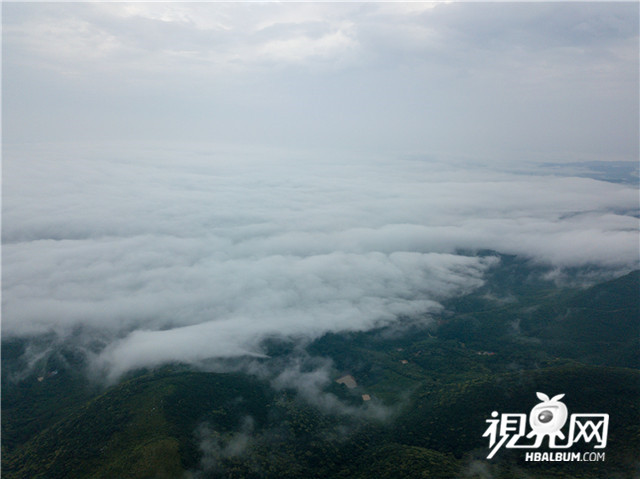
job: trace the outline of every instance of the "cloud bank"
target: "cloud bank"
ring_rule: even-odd
[[[104,342],[94,362],[112,380],[130,369],[177,361],[194,364],[209,358],[262,354],[259,341],[270,336],[313,338],[330,331],[363,330],[389,323],[403,316],[420,316],[440,310],[440,300],[481,286],[483,275],[498,259],[459,254],[460,250],[490,249],[524,256],[555,267],[594,266],[622,269],[638,266],[638,190],[634,187],[586,178],[507,173],[471,165],[453,166],[433,161],[311,157],[302,154],[203,147],[199,149],[129,148],[81,149],[48,145],[45,149],[19,147],[5,149],[3,219],[3,336],[12,337],[53,332],[63,339],[84,330]]]

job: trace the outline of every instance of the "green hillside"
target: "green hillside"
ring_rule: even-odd
[[[508,302],[490,293],[516,277],[523,281],[528,267],[513,260],[497,271],[481,291],[445,303],[446,309],[439,317],[405,318],[394,325],[362,333],[327,334],[300,351],[292,340],[273,338],[263,345],[271,357],[257,360],[264,375],[194,371],[180,365],[132,373],[128,379],[106,389],[87,381],[81,372],[84,358],[65,346],[48,355],[29,375],[18,376],[27,346],[24,341],[4,341],[2,352],[2,473],[5,478],[204,478],[208,477],[285,478],[339,478],[560,477],[576,478],[635,477],[640,449],[640,372],[637,367],[640,275],[638,271],[587,289],[553,287],[549,282],[533,281],[527,292],[510,291]],[[487,462],[488,442],[482,435],[492,411],[527,414],[536,403],[538,390],[550,395],[563,394],[570,413],[610,413],[609,439],[605,461],[584,463],[524,462],[522,450],[504,449]],[[296,363],[300,374],[314,372],[320,363],[332,380],[316,391],[303,384],[274,387],[274,376]],[[358,385],[351,389],[334,381],[344,374],[352,375]]]
[[[640,448],[640,413],[637,399],[640,395],[640,372],[626,369],[575,365],[491,376],[452,384],[436,389],[424,386],[415,392],[400,414],[393,421],[369,423],[318,412],[287,392],[275,393],[257,380],[242,375],[206,373],[159,373],[131,380],[90,401],[67,418],[37,435],[3,461],[3,476],[9,478],[45,478],[182,477],[188,470],[195,474],[201,467],[197,430],[204,423],[216,445],[209,458],[216,465],[204,477],[291,477],[367,477],[377,471],[376,477],[452,477],[464,468],[474,454],[481,460],[488,453],[486,439],[482,437],[490,411],[527,413],[536,402],[535,391],[568,392],[566,401],[575,412],[609,412],[611,420],[606,462],[562,465],[549,468],[523,462],[517,454],[504,450],[492,463],[492,467],[507,471],[530,469],[562,473],[563,477],[599,477],[611,470],[631,478],[637,452]],[[234,455],[229,446],[243,434],[247,437],[245,448]],[[247,418],[251,418],[251,428],[246,427]],[[347,423],[350,431],[341,431]]]

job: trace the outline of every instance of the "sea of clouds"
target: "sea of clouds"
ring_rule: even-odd
[[[554,268],[589,266],[625,271],[638,266],[638,190],[632,186],[579,177],[549,175],[534,168],[527,174],[468,163],[394,158],[365,158],[201,146],[188,149],[125,147],[85,148],[44,145],[39,147],[5,147],[3,165],[2,334],[5,338],[52,333],[63,339],[81,331],[102,342],[93,362],[111,380],[132,369],[179,361],[193,364],[211,358],[262,354],[259,344],[267,336],[315,338],[329,331],[365,330],[408,316],[420,316],[441,310],[440,301],[483,285],[483,276],[499,259],[459,253],[481,249],[521,255]]]

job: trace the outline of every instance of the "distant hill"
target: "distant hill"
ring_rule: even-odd
[[[555,354],[579,359],[585,362],[636,367],[640,366],[640,271],[634,271],[620,278],[594,286],[586,290],[569,296],[561,305],[560,313],[547,323],[543,329],[537,333],[540,338],[549,342],[548,349]]]
[[[578,363],[527,371],[523,370],[455,384],[436,390],[425,388],[415,394],[411,407],[398,421],[395,431],[395,438],[411,445],[434,449],[460,457],[473,451],[480,450],[480,457],[487,457],[487,440],[481,436],[487,426],[484,420],[489,418],[492,411],[528,413],[539,401],[536,397],[536,391],[546,392],[550,395],[565,394],[564,401],[572,413],[610,413],[609,438],[606,463],[585,465],[571,464],[575,477],[604,477],[614,469],[612,464],[631,475],[640,445],[640,371],[630,369],[584,366]],[[496,460],[520,466],[536,466],[522,462],[522,452],[503,450]]]
[[[511,294],[515,291],[506,287],[503,291],[509,292],[508,300],[496,300],[487,295],[487,291],[499,291],[496,285],[504,282],[505,278],[516,277],[520,286],[527,280],[521,277],[526,274],[508,266],[506,272],[498,270],[496,281],[491,282],[482,290],[461,298],[452,299],[446,303],[450,315],[442,318],[444,323],[439,329],[439,335],[444,338],[455,339],[487,349],[503,348],[506,343],[517,344],[519,348],[533,348],[547,352],[551,356],[571,358],[591,364],[631,367],[640,368],[640,271],[636,270],[618,278],[595,285],[586,289],[575,288],[551,289],[548,284],[541,283],[522,294]],[[530,285],[536,280],[529,279]]]

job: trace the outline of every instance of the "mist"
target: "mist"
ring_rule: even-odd
[[[59,339],[85,337],[103,341],[93,360],[94,369],[113,381],[129,370],[172,362],[195,364],[214,357],[263,356],[260,342],[270,336],[313,339],[332,331],[361,331],[390,324],[402,317],[421,317],[427,324],[429,314],[441,311],[441,301],[482,286],[484,273],[500,259],[472,254],[483,249],[518,255],[555,269],[593,265],[613,271],[626,271],[638,264],[637,190],[632,186],[579,177],[510,172],[476,164],[456,165],[436,161],[392,158],[322,158],[295,153],[264,155],[252,151],[226,150],[211,146],[209,150],[127,149],[16,149],[5,156],[3,218],[3,337],[22,337],[52,333]]]

